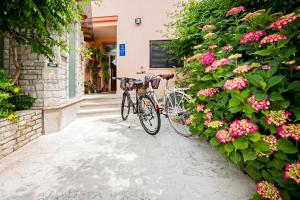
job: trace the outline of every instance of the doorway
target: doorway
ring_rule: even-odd
[[[117,68],[115,58],[116,60],[116,56],[112,55],[111,57],[110,55],[110,66],[111,74],[110,72],[111,76],[111,92],[116,92],[117,90],[117,83],[116,79],[113,79],[113,77],[117,77]]]

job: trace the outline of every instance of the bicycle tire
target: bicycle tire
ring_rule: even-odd
[[[161,125],[161,120],[159,110],[157,110],[154,101],[147,95],[141,95],[139,98],[138,113],[139,119],[142,126],[147,133],[151,135],[155,135],[159,132]],[[155,114],[156,116],[157,122],[156,127],[153,131],[151,130],[146,126],[144,118],[145,118],[144,114],[145,114],[142,107],[141,107],[143,102],[144,103],[143,99],[145,99],[151,104],[146,106],[149,108],[150,106],[151,110],[151,114]]]
[[[189,98],[184,94],[180,92],[174,91],[174,92],[168,95],[166,99],[165,106],[165,110],[167,114],[167,117],[172,127],[175,131],[177,133],[185,137],[189,137],[193,135],[192,134],[189,130],[188,126],[186,125],[186,121],[189,116],[188,111],[186,108],[184,108],[182,104],[189,102]],[[180,96],[186,100],[183,100],[188,102],[180,102],[182,103],[181,106],[179,101],[179,103],[177,102],[178,96]],[[174,104],[177,105],[177,110],[180,110],[180,113],[174,109]],[[176,116],[175,122],[173,121]],[[171,94],[173,94],[173,97],[171,97]],[[172,100],[175,102],[170,102]],[[178,122],[179,120],[179,123],[175,123]],[[181,126],[176,126],[179,125]]]
[[[124,93],[123,96],[121,107],[121,114],[122,118],[124,121],[127,120],[130,112],[130,107],[131,107],[129,102],[129,98],[130,98],[128,94]],[[125,110],[126,106],[128,108],[127,111]],[[127,102],[127,106],[126,104]]]

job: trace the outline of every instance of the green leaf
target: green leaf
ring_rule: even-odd
[[[270,100],[273,101],[282,101],[285,99],[277,92],[272,92],[270,96]]]
[[[255,142],[261,140],[261,134],[257,132],[255,132],[255,133],[250,135],[249,138],[251,141]]]
[[[260,181],[262,177],[261,178],[261,173],[259,171],[248,165],[247,167],[246,165],[245,171],[250,177],[256,181]]]
[[[234,149],[234,146],[232,144],[228,143],[224,145],[224,148],[227,153],[231,153]]]
[[[255,152],[249,149],[247,150],[242,151],[242,153],[244,161],[255,160],[257,156]]]
[[[235,97],[232,97],[229,101],[229,108],[234,108],[240,105],[241,102],[239,98]]]
[[[284,152],[284,153],[291,154],[297,153],[298,151],[297,147],[289,140],[287,139],[279,139],[278,144],[278,149]]]
[[[298,91],[300,91],[300,81],[296,80],[298,81],[294,81],[288,85],[287,90]]]
[[[210,140],[210,144],[213,146],[218,146],[220,144],[218,140],[214,137]]]
[[[263,56],[267,56],[272,54],[273,52],[273,50],[271,49],[265,49],[263,50],[257,51],[252,54]]]
[[[267,170],[263,169],[261,172],[262,176],[265,180],[270,181],[272,179],[270,174]]]
[[[212,80],[212,76],[208,75],[206,75],[202,77],[201,78],[202,81],[207,81]]]
[[[275,158],[282,160],[287,160],[288,159],[287,154],[284,153],[280,151],[279,151],[275,153],[274,154]]]
[[[248,79],[250,83],[258,87],[262,87],[260,88],[265,89],[267,85],[264,80],[262,76],[257,74],[252,75],[248,76]]]
[[[236,149],[246,149],[248,147],[248,143],[244,138],[240,137],[238,138],[235,140],[234,140],[233,144]]]
[[[231,152],[230,155],[230,160],[236,164],[239,164],[237,163],[241,162],[241,154],[239,152],[235,151],[233,152]]]
[[[269,146],[266,142],[262,141],[256,141],[258,142],[254,142],[254,148],[256,152],[266,152],[270,151]]]
[[[274,76],[267,80],[268,86],[268,88],[270,88],[281,82],[285,77],[286,76],[279,75],[278,76]]]
[[[260,197],[260,196],[257,192],[255,193],[254,194],[251,198],[250,200],[262,200]]]
[[[296,121],[300,120],[300,109],[298,106],[296,109],[295,107],[292,111],[294,114],[296,118],[296,120],[294,121]]]

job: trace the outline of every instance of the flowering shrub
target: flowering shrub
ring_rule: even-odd
[[[264,10],[253,10],[245,6],[240,5],[225,10],[222,6],[214,12],[210,11],[213,17],[200,17],[202,25],[197,34],[201,38],[189,43],[194,45],[193,53],[188,56],[203,54],[199,60],[186,62],[184,68],[179,70],[186,78],[177,81],[177,85],[190,88],[189,95],[193,97],[193,102],[189,106],[194,110],[193,119],[189,121],[190,129],[202,139],[207,140],[252,178],[257,184],[257,192],[252,199],[296,199],[300,197],[299,170],[300,104],[300,55],[300,37],[300,23],[298,10],[284,15]]]

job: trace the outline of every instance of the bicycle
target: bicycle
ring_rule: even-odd
[[[124,90],[122,99],[121,110],[121,116],[124,121],[128,119],[130,112],[131,106],[133,110],[133,114],[137,114],[139,118],[141,124],[144,129],[147,133],[151,135],[155,135],[159,132],[161,125],[161,120],[159,110],[155,107],[155,103],[153,101],[151,97],[146,94],[143,87],[144,83],[140,80],[132,78],[124,77],[112,77],[121,81],[120,86],[121,89]],[[130,91],[132,91],[135,90],[135,101],[134,103],[131,97]]]
[[[174,78],[174,74],[164,74],[156,75],[149,73],[144,72],[146,71],[141,71],[136,74],[145,74],[145,85],[147,89],[147,94],[152,98],[155,103],[155,106],[160,109],[160,113],[165,115],[168,119],[171,125],[176,132],[186,137],[189,137],[193,134],[189,130],[188,123],[190,116],[191,118],[191,113],[187,107],[191,100],[185,92],[189,88],[177,88],[169,89],[169,80]],[[160,78],[165,79],[166,83],[164,91],[163,102],[163,106],[159,103],[156,95],[154,89],[158,89]]]

